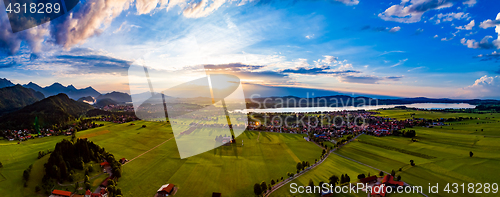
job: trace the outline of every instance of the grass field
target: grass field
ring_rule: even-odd
[[[401,176],[402,180],[412,185],[423,186],[426,194],[430,196],[457,196],[441,192],[437,194],[429,194],[427,190],[429,183],[433,185],[438,183],[442,190],[447,183],[498,183],[497,173],[499,168],[500,158],[500,114],[476,114],[454,113],[430,112],[410,110],[379,110],[381,116],[394,117],[400,119],[409,119],[414,112],[416,118],[476,117],[480,119],[469,120],[458,122],[453,122],[448,126],[430,128],[422,127],[415,127],[417,134],[418,142],[413,142],[408,138],[391,136],[383,137],[377,137],[362,135],[358,139],[339,149],[336,153],[362,163],[387,172],[394,170]],[[338,176],[345,173],[349,174],[352,183],[358,181],[355,177],[359,174],[369,172],[373,175],[376,170],[331,153],[329,158],[320,166],[291,182],[306,186],[311,178],[316,184],[320,181],[326,182],[329,176],[334,174]],[[312,194],[307,195],[290,194],[290,185],[285,185],[270,196],[317,196]],[[461,194],[459,196],[496,196],[499,194]],[[419,194],[390,194],[390,196],[419,196]],[[409,160],[414,160],[416,164],[413,168],[410,164]],[[419,157],[411,153],[419,153],[427,157]],[[473,158],[469,157],[469,151],[474,153]],[[397,172],[399,168],[403,168],[401,172]],[[343,196],[357,196],[351,194]]]

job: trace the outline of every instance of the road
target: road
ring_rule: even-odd
[[[361,134],[346,142],[345,144],[338,147],[334,149],[329,152],[328,153],[326,157],[316,164],[307,169],[291,178],[289,178],[284,181],[279,183],[275,186],[274,186],[272,190],[264,195],[266,197],[267,197],[284,185],[286,185],[290,182],[304,174],[310,170],[321,164],[328,156],[332,153],[339,156],[349,160],[365,166],[369,167],[378,171],[381,171],[387,174],[391,174],[389,173],[384,171],[376,168],[372,166],[365,164],[355,160],[333,152],[342,147],[350,142],[354,140],[362,134]],[[428,197],[427,195],[421,192],[418,192],[422,195],[426,197]],[[405,182],[405,186],[412,186],[410,185]],[[318,143],[317,145],[321,147]]]

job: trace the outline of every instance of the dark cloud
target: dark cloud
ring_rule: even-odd
[[[231,63],[229,64],[222,64],[214,65],[212,64],[204,65],[204,68],[207,70],[225,70],[234,71],[251,70],[256,70],[261,68],[265,66],[255,65],[247,65],[239,63]]]
[[[53,63],[68,64],[72,67],[76,69],[73,73],[74,74],[102,73],[118,73],[123,75],[126,74],[129,67],[132,62],[125,60],[102,55],[84,55],[80,56],[66,55],[61,55],[54,57]]]
[[[283,73],[287,73],[300,74],[309,75],[328,74],[336,75],[352,73],[359,73],[361,72],[352,70],[338,71],[331,71],[329,66],[324,66],[320,67],[312,68],[299,67],[301,68],[291,69],[286,69],[280,72]]]
[[[497,53],[496,51],[490,54],[481,54],[477,56],[473,57],[476,58],[480,58],[481,60],[479,61],[493,61],[497,62],[500,61],[500,53]]]
[[[398,81],[403,77],[399,76],[384,77],[370,76],[356,76],[349,75],[345,76],[341,76],[340,79],[341,82],[352,83],[371,84],[376,84],[380,81],[388,80],[393,81]]]

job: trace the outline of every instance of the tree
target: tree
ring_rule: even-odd
[[[0,169],[1,167],[2,169],[3,165],[0,161]]]
[[[393,170],[391,172],[391,176],[395,177],[396,172]]]
[[[281,177],[281,181],[282,180],[285,178]]]
[[[361,179],[365,178],[365,174],[360,174],[356,177],[359,179]]]
[[[473,152],[471,150],[469,154],[470,156],[471,158],[473,156]]]
[[[410,160],[410,164],[411,166],[415,166],[414,160]]]
[[[332,184],[330,185],[335,186],[339,181],[339,177],[335,175],[331,175],[333,176],[329,177],[329,184]]]
[[[401,176],[399,175],[398,174],[397,181],[400,181],[401,180]]]
[[[384,176],[384,174],[381,170],[379,173],[379,176]]]
[[[260,195],[262,192],[261,186],[257,183],[254,185],[254,191],[255,195]]]
[[[275,181],[273,180],[271,180],[271,185],[274,185],[275,183]]]
[[[300,162],[298,162],[296,166],[296,167],[299,172],[302,168],[302,163]]]
[[[267,185],[265,181],[264,180],[261,184],[261,189],[263,192],[267,191]]]

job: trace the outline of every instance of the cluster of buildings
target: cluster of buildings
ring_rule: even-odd
[[[365,133],[369,135],[380,136],[384,136],[392,134],[392,132],[419,124],[424,120],[415,120],[411,119],[403,120],[398,120],[390,118],[376,116],[378,113],[363,111],[343,111],[339,112],[330,112],[318,114],[304,113],[283,114],[279,113],[269,114],[264,114],[263,117],[267,117],[267,122],[261,121],[249,122],[248,129],[251,130],[260,130],[272,132],[289,133],[314,133],[316,137],[328,140],[352,134]]]

